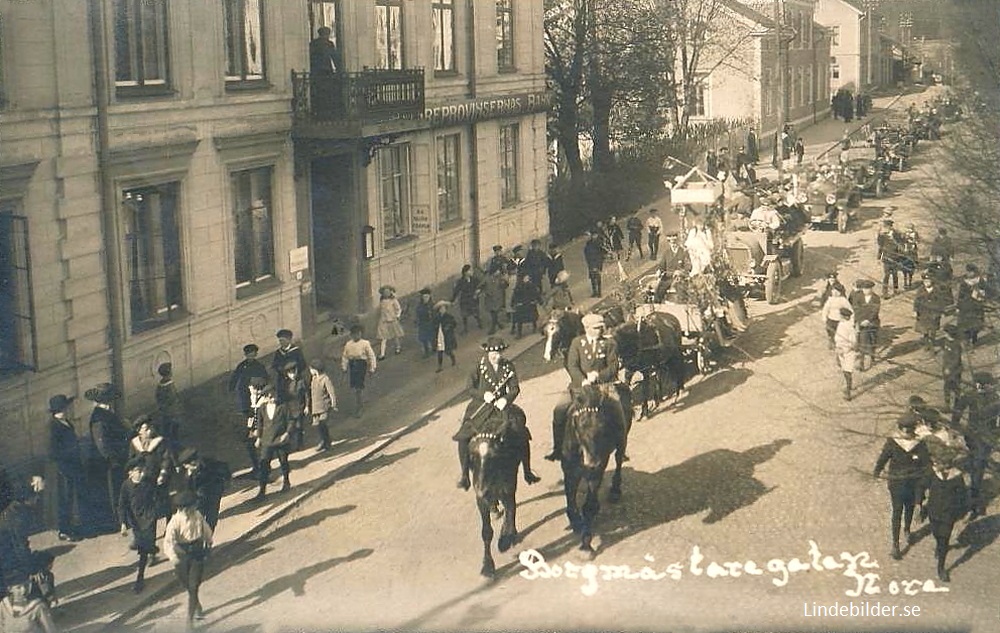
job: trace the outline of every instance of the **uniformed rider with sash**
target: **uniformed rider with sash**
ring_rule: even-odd
[[[585,385],[604,386],[605,395],[619,424],[624,428],[625,414],[618,393],[614,387],[620,367],[617,345],[614,339],[603,335],[605,324],[603,316],[595,314],[588,314],[582,318],[584,334],[575,338],[572,342],[567,353],[566,369],[570,376],[569,393],[557,404],[553,414],[553,451],[544,458],[553,461],[562,460],[562,442],[566,426],[568,411],[574,395]]]
[[[471,398],[459,430],[452,438],[457,441],[461,472],[458,487],[467,490],[470,486],[470,457],[469,442],[478,433],[491,433],[506,434],[505,439],[520,447],[524,478],[529,485],[541,480],[531,470],[530,441],[531,437],[523,415],[510,415],[510,408],[519,393],[519,384],[514,363],[502,357],[502,353],[508,346],[501,337],[491,336],[481,345],[485,353],[470,376],[469,391]]]

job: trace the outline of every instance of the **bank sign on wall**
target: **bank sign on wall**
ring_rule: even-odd
[[[447,126],[464,123],[472,123],[483,120],[508,117],[547,111],[550,106],[551,94],[543,91],[498,97],[480,98],[464,102],[426,108],[422,117],[435,127]]]

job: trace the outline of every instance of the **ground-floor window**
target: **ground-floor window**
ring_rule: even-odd
[[[499,141],[500,174],[501,192],[501,206],[505,207],[514,205],[519,201],[518,182],[518,159],[519,133],[520,127],[518,123],[500,126]]]
[[[34,312],[32,303],[27,218],[15,214],[13,205],[0,204],[0,374],[35,368]]]
[[[411,234],[410,148],[408,144],[400,144],[381,148],[378,152],[379,186],[379,205],[383,226],[383,238],[388,242]]]
[[[461,215],[459,184],[459,160],[460,134],[449,134],[437,138],[437,191],[439,224],[443,224],[460,219]]]
[[[273,205],[272,190],[273,168],[269,166],[233,172],[231,178],[235,232],[234,247],[236,289],[243,289],[271,280],[275,277],[273,226]]]

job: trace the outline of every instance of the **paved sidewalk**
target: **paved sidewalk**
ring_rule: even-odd
[[[464,398],[468,372],[481,355],[480,343],[484,341],[488,332],[471,327],[468,334],[459,334],[456,367],[450,367],[446,358],[444,372],[435,373],[436,360],[423,358],[410,325],[402,355],[391,355],[379,365],[367,391],[364,414],[359,418],[340,413],[330,426],[335,442],[330,452],[315,453],[313,431],[307,430],[306,449],[291,455],[291,492],[277,493],[278,485],[271,485],[265,502],[255,505],[248,502],[256,492],[256,483],[249,478],[249,467],[240,439],[241,427],[226,414],[230,396],[218,384],[209,388],[186,406],[198,413],[199,431],[182,438],[203,453],[227,460],[237,473],[222,503],[213,559],[222,562],[239,555],[237,545],[293,511],[299,501],[347,476],[372,472],[392,461],[392,456],[374,456],[400,437],[433,421],[457,426],[457,420],[439,420],[437,411]],[[114,533],[71,544],[60,543],[52,530],[31,537],[33,550],[50,548],[58,555],[55,571],[59,586],[60,602],[54,613],[60,630],[95,631],[123,621],[135,611],[179,590],[168,562],[162,561],[147,570],[146,589],[138,596],[131,591],[137,555],[127,547],[128,540]],[[353,411],[353,398],[338,367],[343,340],[319,336],[302,342],[307,358],[322,356],[327,360],[345,411]],[[583,239],[579,238],[563,247],[566,268],[571,272],[571,289],[578,305],[586,310],[601,300],[592,298],[582,254]],[[515,358],[541,342],[541,335],[527,334],[519,340],[502,331],[510,346],[508,357]],[[677,217],[670,212],[667,195],[637,211],[642,218],[653,205],[659,208],[666,230],[677,230]],[[623,266],[632,278],[648,272],[655,264],[636,255]],[[617,284],[617,266],[606,266],[605,297]]]

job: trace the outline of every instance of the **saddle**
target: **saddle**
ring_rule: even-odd
[[[496,435],[502,443],[514,439],[526,433],[530,440],[530,433],[524,423],[524,413],[515,405],[510,403],[504,411],[500,411],[490,404],[480,410],[481,402],[473,401],[468,406],[459,429],[453,437],[454,441],[468,441],[478,435]]]

